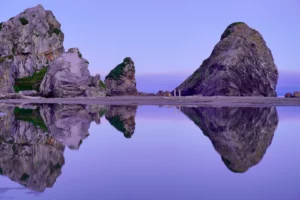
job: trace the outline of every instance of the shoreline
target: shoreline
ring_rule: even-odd
[[[208,107],[206,106],[219,107],[260,107],[283,106],[300,106],[300,98],[269,97],[230,97],[220,96],[206,97],[192,96],[178,97],[144,96],[116,96],[112,97],[88,98],[52,98],[30,99],[1,99],[0,103],[11,104],[77,104],[90,105],[94,104],[103,105],[140,105],[175,106],[201,106]]]

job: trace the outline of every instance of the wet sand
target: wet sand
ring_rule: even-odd
[[[141,96],[117,96],[113,97],[89,98],[55,98],[27,99],[8,99],[0,100],[0,103],[19,104],[84,104],[90,104],[113,105],[155,105],[162,106],[166,105],[175,106],[206,106],[229,107],[253,107],[284,106],[300,106],[300,98],[294,98],[272,97],[217,97],[219,96],[209,97],[190,96],[182,97],[175,97]]]

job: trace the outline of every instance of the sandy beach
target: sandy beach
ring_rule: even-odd
[[[0,103],[19,104],[90,104],[113,105],[155,105],[162,106],[166,105],[181,106],[200,106],[235,107],[258,107],[281,106],[300,106],[300,98],[294,98],[272,97],[218,97],[220,96],[208,97],[191,96],[181,97],[161,97],[153,96],[149,97],[141,96],[116,96],[114,97],[90,98],[57,98],[25,99],[8,99],[0,100]]]

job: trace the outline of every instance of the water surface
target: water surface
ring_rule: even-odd
[[[298,171],[300,167],[300,137],[298,133],[300,128],[300,107],[231,108],[191,107],[121,106],[43,105],[20,108],[5,106],[0,107],[0,113],[8,113],[0,116],[0,173],[0,199],[45,199],[49,200],[72,199],[138,200],[193,199],[206,199],[210,200],[223,199],[237,200],[270,199],[287,199],[296,200],[300,199],[300,188],[298,182],[300,178]]]

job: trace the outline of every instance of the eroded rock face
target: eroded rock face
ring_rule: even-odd
[[[13,61],[12,65],[15,66],[14,78],[20,78],[30,76],[36,71],[41,69],[49,64],[62,54],[64,51],[63,43],[64,39],[64,35],[60,28],[61,28],[61,24],[56,19],[52,12],[44,9],[42,5],[39,5],[35,7],[27,9],[18,15],[0,24],[0,56],[6,56],[10,55],[13,56]]]
[[[122,63],[117,66],[106,76],[105,80],[105,84],[107,88],[108,95],[111,96],[138,95],[138,92],[136,88],[135,70],[135,66],[134,63],[131,58],[128,57],[124,59]]]
[[[11,59],[3,57],[4,58],[0,57],[0,93],[13,93],[14,91],[13,84],[14,86],[14,81],[13,74],[15,71],[15,67]]]
[[[94,85],[94,83],[98,83],[96,79],[101,77],[99,76],[92,77],[88,69],[88,61],[82,57],[80,51],[76,48],[71,48],[68,52],[63,54],[58,58],[51,64],[50,64],[47,72],[40,86],[40,92],[42,96],[49,97],[76,97],[80,96],[85,97],[91,97],[106,96],[105,91],[101,90],[99,85]]]
[[[215,46],[209,58],[203,61],[202,65],[186,80],[176,88],[177,92],[180,88],[182,96],[201,94],[204,96],[277,96],[275,91],[278,78],[278,71],[271,52],[267,46],[261,34],[244,23],[234,23],[227,27],[227,28],[222,35],[220,42]]]
[[[109,106],[107,111],[105,114],[106,119],[110,122],[109,123],[119,131],[123,133],[125,138],[131,138],[134,133],[135,129],[135,119],[137,108],[137,106]]]
[[[247,108],[224,108],[202,107],[197,108],[183,107],[182,112],[193,121],[211,141],[215,149],[220,155],[225,165],[232,171],[241,173],[246,171],[251,167],[259,163],[263,157],[272,140],[275,131],[278,123],[278,115],[275,107]]]

